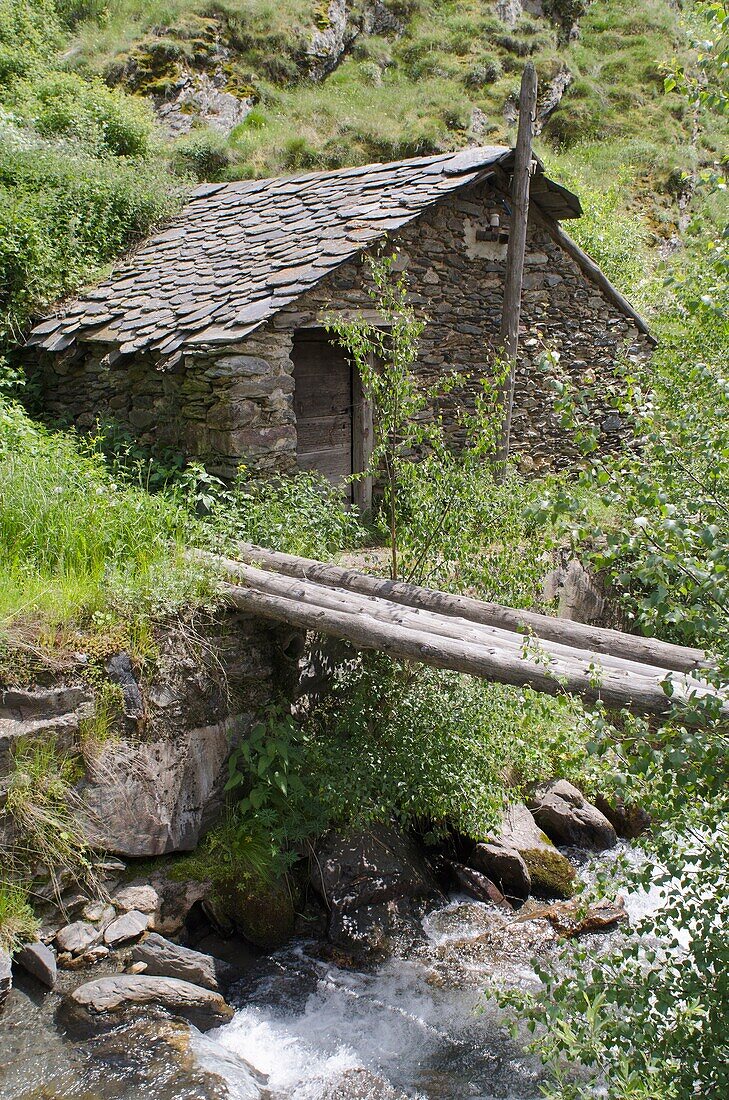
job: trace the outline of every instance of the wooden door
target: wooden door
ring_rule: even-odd
[[[328,340],[325,334],[301,332],[295,335],[293,352],[295,392],[294,399],[297,433],[297,459],[300,470],[317,470],[337,486],[353,472],[353,387],[352,368],[342,349]]]

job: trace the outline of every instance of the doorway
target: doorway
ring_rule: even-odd
[[[297,462],[300,470],[319,472],[336,487],[343,487],[351,474],[364,472],[369,463],[372,445],[372,422],[371,409],[363,394],[358,374],[341,347],[334,343],[322,329],[303,329],[295,333],[293,345],[294,410],[297,430]],[[371,507],[371,478],[362,478],[346,486],[347,497],[364,512]]]

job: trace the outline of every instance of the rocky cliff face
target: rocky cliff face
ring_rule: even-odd
[[[127,654],[115,654],[99,662],[82,653],[75,653],[60,682],[9,689],[0,695],[0,777],[9,775],[17,746],[37,739],[52,740],[60,754],[77,756],[83,772],[75,790],[89,843],[95,848],[124,857],[145,857],[192,849],[220,812],[227,759],[233,746],[244,736],[259,712],[286,678],[286,664],[274,630],[252,619],[225,611],[212,615],[190,615],[158,630],[158,654],[152,671],[141,671]],[[99,739],[97,722],[101,698],[109,698],[102,685],[116,684],[113,732]],[[11,814],[0,812],[12,832]]]

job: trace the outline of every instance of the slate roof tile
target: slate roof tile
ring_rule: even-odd
[[[68,346],[75,340],[99,340],[117,343],[122,354],[154,346],[166,354],[182,346],[231,341],[245,336],[350,257],[389,232],[412,221],[446,194],[457,191],[501,163],[507,168],[512,151],[499,145],[455,153],[283,178],[197,186],[180,215],[120,263],[110,277],[34,329],[28,342],[52,351]],[[577,198],[546,179],[539,164],[540,183],[557,217],[577,216],[581,210]]]

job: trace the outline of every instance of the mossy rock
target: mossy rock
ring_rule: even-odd
[[[521,849],[520,853],[525,862],[531,878],[533,892],[538,895],[548,897],[571,898],[575,892],[576,872],[570,861],[548,842],[539,848],[529,849]]]
[[[252,880],[240,882],[229,882],[218,887],[216,891],[216,909],[234,925],[237,932],[252,944],[264,950],[270,951],[282,946],[293,936],[296,910],[292,887],[284,879],[271,883]]]

